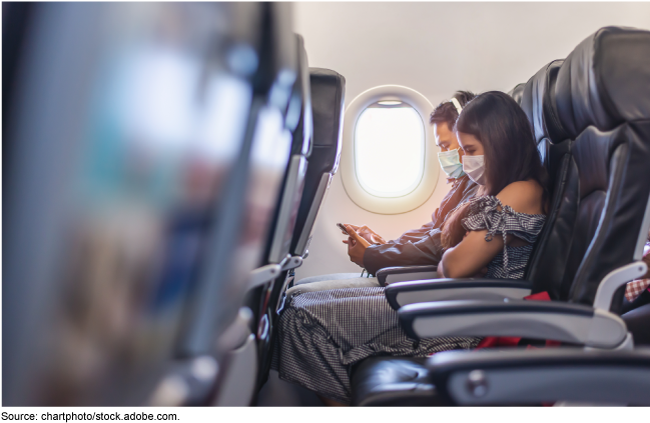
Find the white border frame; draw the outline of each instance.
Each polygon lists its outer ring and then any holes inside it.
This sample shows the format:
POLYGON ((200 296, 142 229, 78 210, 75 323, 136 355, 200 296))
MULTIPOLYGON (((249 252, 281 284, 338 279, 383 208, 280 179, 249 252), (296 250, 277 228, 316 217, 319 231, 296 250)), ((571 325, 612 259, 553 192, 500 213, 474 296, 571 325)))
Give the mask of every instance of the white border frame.
POLYGON ((435 190, 439 176, 439 166, 432 132, 428 123, 428 117, 434 106, 420 93, 407 87, 396 85, 383 85, 366 90, 355 98, 348 106, 345 115, 343 133, 343 142, 340 166, 340 172, 344 188, 350 199, 358 206, 370 212, 380 214, 399 214, 411 211, 421 206, 428 200, 435 190), (356 176, 355 160, 354 137, 357 121, 361 113, 369 106, 379 101, 398 100, 407 103, 418 112, 423 122, 425 135, 423 176, 419 184, 412 192, 400 197, 387 198, 374 196, 362 188, 356 176))

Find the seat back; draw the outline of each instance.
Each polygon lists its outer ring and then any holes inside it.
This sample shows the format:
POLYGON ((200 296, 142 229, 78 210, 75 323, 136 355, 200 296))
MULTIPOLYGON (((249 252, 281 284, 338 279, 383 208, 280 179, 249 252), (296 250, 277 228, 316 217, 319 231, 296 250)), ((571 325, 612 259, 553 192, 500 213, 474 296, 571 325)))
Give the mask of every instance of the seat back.
MULTIPOLYGON (((571 141, 571 157, 567 177, 567 191, 566 202, 571 202, 575 209, 573 237, 569 239, 568 266, 563 280, 573 282, 566 294, 571 302, 592 305, 600 283, 611 272, 640 259, 650 223, 650 32, 631 28, 604 27, 580 43, 567 58, 559 70, 555 88, 555 103, 559 118, 571 141)), ((623 286, 613 300, 611 311, 618 312, 624 290, 623 286)))
POLYGON ((258 363, 248 363, 247 368, 257 368, 264 374, 266 360, 270 347, 274 306, 271 306, 272 293, 278 290, 285 280, 286 272, 281 272, 280 266, 290 265, 289 251, 307 168, 307 158, 311 151, 313 131, 311 99, 308 62, 303 40, 301 36, 296 34, 296 56, 298 60, 298 76, 294 84, 292 96, 286 115, 287 128, 292 131, 292 142, 291 155, 284 176, 281 193, 278 199, 267 242, 266 251, 261 266, 255 272, 268 268, 267 276, 252 279, 246 299, 246 306, 253 312, 253 322, 252 329, 256 336, 256 354, 250 358, 258 363), (269 268, 276 265, 275 269, 269 268))
MULTIPOLYGON (((543 111, 544 97, 548 95, 549 85, 553 84, 557 77, 557 73, 564 60, 554 60, 537 72, 524 86, 521 93, 521 105, 528 117, 532 127, 534 136, 542 160, 552 178, 558 170, 549 166, 556 163, 550 163, 548 159, 549 151, 550 147, 553 143, 550 138, 548 126, 552 128, 559 126, 557 122, 552 121, 547 123, 543 111)), ((554 138, 558 144, 567 138, 554 138)), ((562 131, 561 127, 556 132, 562 131)))
POLYGON ((525 278, 533 283, 533 292, 547 291, 552 299, 561 299, 560 286, 567 266, 566 239, 572 235, 572 226, 567 220, 572 221, 573 217, 571 210, 563 200, 566 189, 566 174, 570 158, 570 142, 563 142, 566 138, 553 138, 550 134, 564 133, 558 121, 547 118, 544 108, 545 99, 549 97, 549 87, 554 86, 559 68, 564 60, 555 60, 544 66, 526 83, 522 91, 521 105, 529 119, 535 140, 543 162, 549 173, 549 187, 550 197, 546 222, 534 246, 526 271, 525 278))
MULTIPOLYGON (((310 110, 313 114, 313 141, 310 145, 311 152, 305 180, 305 185, 300 202, 300 209, 302 220, 299 215, 293 236, 294 242, 306 233, 309 235, 332 175, 336 170, 337 157, 340 152, 340 125, 343 107, 344 81, 343 77, 333 71, 310 68, 310 110)), ((257 321, 258 351, 260 371, 257 385, 260 389, 267 379, 270 366, 275 333, 274 329, 287 286, 293 281, 294 273, 293 269, 302 263, 303 254, 298 255, 292 248, 292 258, 290 263, 274 282, 268 285, 264 291, 252 297, 261 306, 257 321)))
MULTIPOLYGON (((304 157, 309 139, 304 136, 305 130, 304 126, 299 129, 300 109, 304 104, 304 97, 296 104, 295 89, 300 73, 299 50, 306 62, 305 49, 298 45, 302 40, 291 32, 292 24, 289 4, 268 3, 266 20, 270 53, 266 57, 276 79, 265 79, 272 82, 262 110, 273 112, 273 127, 261 121, 255 131, 253 148, 251 155, 258 166, 248 184, 248 204, 242 227, 241 242, 249 248, 242 258, 251 260, 255 267, 268 262, 273 244, 286 249, 284 238, 290 226, 293 190, 286 191, 288 177, 293 179, 294 190, 305 166, 299 166, 293 173, 290 167, 292 151, 301 151, 295 156, 304 157), (284 222, 284 230, 277 230, 280 219, 284 222), (281 208, 283 204, 289 207, 288 213, 281 208)), ((225 294, 222 298, 230 303, 230 307, 240 307, 239 313, 216 343, 226 354, 213 397, 209 404, 226 406, 249 405, 252 399, 258 372, 256 335, 258 331, 256 315, 264 298, 258 293, 263 289, 251 279, 251 268, 247 266, 248 276, 238 287, 237 296, 225 294)), ((278 263, 272 263, 274 270, 276 278, 279 271, 278 263)))
MULTIPOLYGON (((647 93, 650 77, 647 65, 647 53, 650 49, 650 32, 626 28, 607 27, 602 29, 582 42, 551 75, 544 94, 541 114, 552 142, 564 136, 564 141, 547 149, 549 167, 559 166, 559 179, 555 185, 564 185, 556 199, 559 203, 558 213, 549 216, 550 234, 545 244, 537 247, 545 252, 531 262, 528 276, 535 281, 535 291, 548 291, 553 299, 593 305, 599 285, 607 275, 640 258, 650 219, 647 215, 650 186, 648 175, 649 144, 648 114, 650 110, 647 93)), ((612 300, 611 311, 618 312, 622 299, 623 287, 612 300)), ((536 116, 539 121, 539 107, 536 116)))
POLYGON ((307 168, 307 159, 311 153, 313 132, 310 79, 307 56, 302 36, 296 34, 296 53, 298 60, 298 76, 294 85, 292 96, 287 112, 287 127, 292 133, 292 148, 288 166, 285 173, 282 191, 277 205, 267 246, 265 262, 272 263, 281 263, 289 253, 300 201, 302 196, 307 168))
POLYGON ((305 257, 307 253, 313 227, 332 179, 338 168, 341 151, 341 136, 343 125, 343 118, 345 95, 345 77, 332 70, 317 68, 310 68, 310 79, 314 134, 313 144, 306 176, 304 189, 298 212, 295 230, 291 246, 291 255, 305 257))
POLYGON ((522 104, 522 98, 524 90, 526 83, 520 83, 515 86, 512 90, 507 93, 509 95, 521 106, 522 104))
POLYGON ((244 194, 232 188, 231 182, 248 171, 245 136, 250 114, 255 65, 261 54, 260 5, 218 4, 36 4, 21 55, 21 68, 12 105, 12 126, 8 133, 13 148, 7 166, 8 178, 5 243, 6 263, 3 286, 3 402, 15 405, 137 405, 146 403, 173 354, 189 296, 199 288, 194 282, 204 254, 227 245, 219 270, 231 274, 235 238, 220 230, 231 215, 242 215, 244 194))
MULTIPOLYGON (((647 90, 649 74, 644 62, 650 38, 647 31, 611 27, 602 29, 579 45, 564 62, 554 61, 529 81, 522 104, 532 122, 536 138, 546 156, 545 162, 554 180, 555 193, 546 225, 529 264, 527 279, 534 281, 534 292, 548 291, 552 298, 592 305, 599 285, 606 275, 640 258, 649 217, 644 218, 648 204, 649 182, 647 176, 648 141, 647 125, 648 101, 643 89, 647 90)), ((614 298, 612 311, 617 311, 622 299, 620 290, 618 298, 614 298)))

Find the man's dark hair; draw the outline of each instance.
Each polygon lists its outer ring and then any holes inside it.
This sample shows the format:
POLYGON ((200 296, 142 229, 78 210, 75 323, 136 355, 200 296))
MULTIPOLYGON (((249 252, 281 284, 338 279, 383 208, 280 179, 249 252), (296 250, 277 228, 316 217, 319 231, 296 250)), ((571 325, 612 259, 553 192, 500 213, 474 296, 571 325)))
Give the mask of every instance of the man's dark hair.
MULTIPOLYGON (((459 114, 454 104, 449 101, 444 101, 437 106, 431 114, 429 121, 431 125, 435 124, 446 123, 450 131, 453 130, 454 127, 459 114)), ((473 93, 468 91, 457 91, 453 97, 457 99, 460 104, 463 108, 473 99, 477 96, 473 93)))

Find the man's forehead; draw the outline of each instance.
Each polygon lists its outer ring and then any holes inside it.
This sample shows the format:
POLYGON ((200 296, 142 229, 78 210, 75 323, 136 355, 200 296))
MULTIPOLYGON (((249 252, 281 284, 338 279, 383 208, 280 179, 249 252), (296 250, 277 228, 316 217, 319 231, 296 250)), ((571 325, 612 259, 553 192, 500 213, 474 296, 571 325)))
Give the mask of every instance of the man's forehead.
POLYGON ((447 125, 443 123, 441 129, 439 125, 434 125, 432 129, 433 129, 434 137, 436 144, 440 144, 440 143, 453 141, 454 137, 453 138, 453 133, 446 128, 447 125))
POLYGON ((445 133, 450 132, 447 123, 443 122, 437 122, 433 124, 433 129, 438 132, 445 133))

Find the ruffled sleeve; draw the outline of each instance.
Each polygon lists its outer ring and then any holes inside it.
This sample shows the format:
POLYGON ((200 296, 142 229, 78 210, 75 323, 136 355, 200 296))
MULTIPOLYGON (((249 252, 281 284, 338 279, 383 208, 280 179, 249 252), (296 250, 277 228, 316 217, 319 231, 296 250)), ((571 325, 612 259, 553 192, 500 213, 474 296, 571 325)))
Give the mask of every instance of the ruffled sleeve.
POLYGON ((502 235, 504 242, 504 247, 503 256, 505 273, 508 274, 508 259, 506 241, 507 235, 512 235, 532 244, 536 241, 537 237, 542 229, 547 216, 543 215, 520 213, 515 211, 509 206, 504 206, 495 196, 482 196, 472 199, 469 206, 468 216, 461 221, 463 226, 467 231, 488 230, 484 240, 490 242, 497 233, 502 235))

